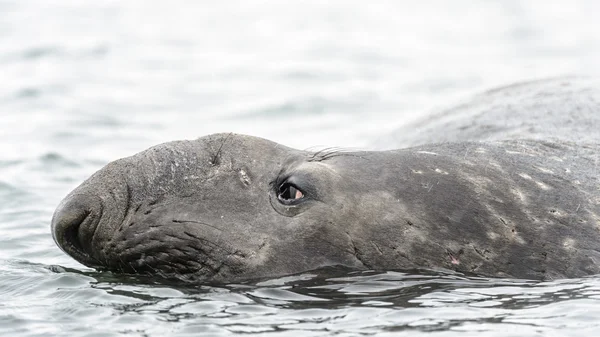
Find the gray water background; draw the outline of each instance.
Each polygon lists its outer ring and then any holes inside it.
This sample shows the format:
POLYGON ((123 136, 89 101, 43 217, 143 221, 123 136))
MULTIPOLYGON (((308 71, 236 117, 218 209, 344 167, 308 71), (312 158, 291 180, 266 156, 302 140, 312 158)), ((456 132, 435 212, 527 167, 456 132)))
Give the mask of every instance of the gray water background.
POLYGON ((327 270, 256 283, 213 286, 154 284, 152 279, 122 277, 85 268, 61 252, 52 241, 48 225, 55 207, 70 190, 106 163, 162 142, 230 131, 260 136, 297 148, 331 147, 366 148, 390 134, 397 126, 492 87, 518 81, 573 74, 600 75, 600 1, 562 1, 340 1, 167 1, 0 0, 0 335, 141 336, 263 334, 267 336, 419 336, 590 336, 600 334, 600 277, 543 282, 473 278, 433 271, 376 273, 327 270))

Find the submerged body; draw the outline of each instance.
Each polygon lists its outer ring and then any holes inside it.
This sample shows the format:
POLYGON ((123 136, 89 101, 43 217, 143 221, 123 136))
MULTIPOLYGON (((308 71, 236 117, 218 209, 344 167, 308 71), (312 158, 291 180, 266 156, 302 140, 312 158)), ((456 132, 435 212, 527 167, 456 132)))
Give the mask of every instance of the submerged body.
MULTIPOLYGON (((400 150, 349 152, 309 152, 296 150, 259 138, 233 134, 217 134, 190 141, 179 141, 162 144, 133 156, 108 164, 68 195, 55 212, 52 223, 54 239, 64 251, 88 266, 132 273, 145 273, 191 280, 222 282, 295 273, 330 265, 379 270, 424 267, 438 267, 490 276, 544 279, 582 276, 600 273, 600 197, 598 132, 584 137, 576 133, 600 128, 600 94, 582 80, 556 80, 509 87, 481 96, 497 100, 517 90, 530 115, 507 108, 501 120, 492 114, 488 119, 472 119, 481 102, 446 112, 421 133, 402 132, 402 144, 420 145, 400 150), (538 97, 540 86, 561 95, 573 88, 568 95, 576 95, 586 109, 538 97), (531 128, 529 138, 527 124, 558 130, 551 138, 531 128), (547 112, 561 103, 556 113, 547 112)), ((430 124, 416 123, 410 131, 430 124)))

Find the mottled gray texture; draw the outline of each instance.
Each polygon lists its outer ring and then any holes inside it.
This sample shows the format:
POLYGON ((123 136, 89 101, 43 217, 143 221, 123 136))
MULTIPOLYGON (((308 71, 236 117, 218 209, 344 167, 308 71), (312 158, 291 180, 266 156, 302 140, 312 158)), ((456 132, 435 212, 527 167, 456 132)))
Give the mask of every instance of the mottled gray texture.
POLYGON ((491 276, 545 279, 581 276, 600 273, 600 200, 598 127, 600 110, 597 90, 593 90, 589 80, 557 79, 505 87, 476 97, 475 101, 398 131, 397 140, 406 145, 450 141, 391 151, 313 153, 296 150, 259 138, 234 134, 215 134, 195 140, 165 143, 105 166, 64 199, 53 218, 53 236, 62 249, 86 265, 125 272, 146 273, 191 280, 226 281, 287 274, 336 264, 365 269, 393 269, 423 267, 439 267, 491 276), (279 203, 277 188, 287 180, 304 192, 304 200, 292 206, 279 203))
POLYGON ((600 124, 600 82, 597 78, 562 77, 514 84, 487 91, 460 105, 431 115, 400 127, 388 137, 384 137, 374 146, 384 149, 392 149, 431 143, 477 140, 481 141, 515 139, 558 139, 582 142, 600 142, 600 132, 597 128, 600 124))

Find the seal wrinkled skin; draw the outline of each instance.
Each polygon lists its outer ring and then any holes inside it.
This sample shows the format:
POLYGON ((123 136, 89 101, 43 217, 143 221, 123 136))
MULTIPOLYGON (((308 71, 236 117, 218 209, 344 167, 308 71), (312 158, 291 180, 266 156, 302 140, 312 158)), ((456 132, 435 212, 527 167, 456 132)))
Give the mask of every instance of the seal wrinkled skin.
POLYGON ((561 78, 508 86, 477 96, 474 101, 400 128, 384 145, 401 144, 409 148, 384 151, 300 151, 260 138, 234 134, 214 134, 194 140, 165 143, 107 165, 70 193, 59 205, 51 222, 54 240, 68 254, 89 267, 126 273, 149 274, 192 281, 226 282, 296 273, 332 265, 378 270, 418 268, 443 268, 486 276, 538 279, 577 277, 600 273, 600 92, 594 79, 561 78))

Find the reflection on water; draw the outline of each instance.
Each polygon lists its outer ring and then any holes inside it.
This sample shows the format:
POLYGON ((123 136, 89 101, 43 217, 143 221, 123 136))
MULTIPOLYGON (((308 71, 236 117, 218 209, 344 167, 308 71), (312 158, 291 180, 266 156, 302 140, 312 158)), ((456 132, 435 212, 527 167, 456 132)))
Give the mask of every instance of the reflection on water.
POLYGON ((68 330, 76 332, 86 325, 85 332, 136 333, 156 334, 160 333, 195 334, 201 332, 225 335, 234 332, 268 332, 277 336, 313 335, 344 333, 355 334, 411 335, 444 330, 449 335, 458 335, 465 331, 475 331, 489 335, 523 335, 558 329, 576 328, 580 331, 590 331, 600 328, 596 318, 600 310, 600 280, 594 278, 547 282, 469 277, 453 273, 425 270, 406 272, 356 272, 331 268, 275 279, 228 285, 195 285, 160 282, 147 278, 116 276, 109 273, 82 273, 74 270, 66 271, 62 268, 17 262, 12 265, 13 272, 3 276, 11 286, 0 285, 0 295, 15 299, 4 303, 14 313, 2 317, 4 329, 29 329, 34 323, 40 331, 57 332, 68 330), (32 277, 25 272, 15 274, 15 270, 37 272, 37 282, 20 282, 32 277))

